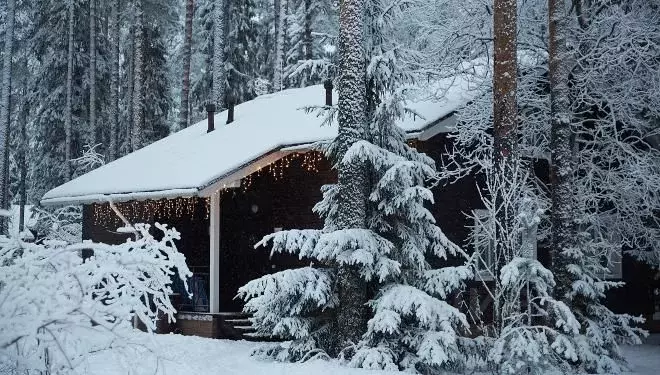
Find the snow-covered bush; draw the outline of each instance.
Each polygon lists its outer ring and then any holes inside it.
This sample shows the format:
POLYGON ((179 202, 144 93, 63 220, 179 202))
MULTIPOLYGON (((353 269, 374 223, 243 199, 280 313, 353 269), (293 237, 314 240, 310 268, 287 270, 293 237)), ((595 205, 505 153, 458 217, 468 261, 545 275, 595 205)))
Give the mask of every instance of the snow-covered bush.
POLYGON ((36 218, 36 223, 33 229, 35 233, 37 241, 61 241, 72 244, 82 241, 82 206, 68 205, 56 208, 40 207, 33 208, 33 214, 36 218))
POLYGON ((504 325, 489 354, 489 358, 496 366, 501 374, 543 374, 559 371, 570 370, 570 365, 578 360, 577 349, 574 337, 579 333, 580 325, 571 311, 564 303, 553 298, 552 294, 555 283, 552 273, 541 265, 536 259, 516 257, 501 269, 500 284, 501 288, 498 292, 505 296, 504 303, 513 306, 504 306, 504 325))
POLYGON ((69 244, 63 241, 46 241, 42 244, 26 243, 16 239, 0 237, 0 362, 9 364, 17 370, 34 370, 52 373, 69 373, 78 367, 90 352, 107 349, 122 342, 120 332, 136 318, 150 331, 154 331, 157 317, 165 315, 170 321, 174 319, 175 310, 170 301, 171 285, 176 276, 185 284, 191 274, 186 265, 184 256, 177 251, 174 241, 180 238, 179 232, 164 225, 156 224, 163 237, 158 241, 149 233, 150 225, 136 224, 133 228, 123 228, 137 234, 137 239, 118 245, 88 242, 69 244), (93 255, 85 260, 81 256, 81 250, 93 250, 93 255))

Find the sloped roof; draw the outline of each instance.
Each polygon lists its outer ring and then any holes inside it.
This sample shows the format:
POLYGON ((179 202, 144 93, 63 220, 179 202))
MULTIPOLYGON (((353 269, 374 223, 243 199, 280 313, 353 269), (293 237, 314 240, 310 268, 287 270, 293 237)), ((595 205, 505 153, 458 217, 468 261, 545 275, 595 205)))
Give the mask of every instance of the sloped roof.
MULTIPOLYGON (((337 134, 337 124, 321 126, 323 119, 312 113, 307 113, 301 109, 308 106, 323 105, 325 96, 322 84, 303 88, 286 90, 258 97, 235 107, 235 122, 225 126, 227 111, 215 114, 215 130, 207 134, 207 121, 204 120, 55 188, 46 193, 42 199, 42 204, 61 204, 103 202, 109 199, 116 201, 168 198, 180 196, 197 196, 204 189, 268 154, 288 147, 331 139, 337 134)), ((412 100, 406 105, 424 117, 408 117, 397 124, 410 133, 419 133, 434 125, 471 99, 464 88, 449 89, 443 101, 421 98, 412 100)))

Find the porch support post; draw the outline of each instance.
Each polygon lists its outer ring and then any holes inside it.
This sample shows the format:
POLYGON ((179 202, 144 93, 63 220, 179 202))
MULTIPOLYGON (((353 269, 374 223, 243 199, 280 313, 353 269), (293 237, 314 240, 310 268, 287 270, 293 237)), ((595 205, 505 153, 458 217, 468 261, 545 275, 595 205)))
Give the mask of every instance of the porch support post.
POLYGON ((210 256, 209 279, 209 313, 218 313, 220 308, 219 303, 219 281, 220 263, 219 259, 220 253, 220 222, 221 216, 220 203, 220 192, 218 191, 211 194, 209 218, 210 224, 209 232, 210 234, 210 256))

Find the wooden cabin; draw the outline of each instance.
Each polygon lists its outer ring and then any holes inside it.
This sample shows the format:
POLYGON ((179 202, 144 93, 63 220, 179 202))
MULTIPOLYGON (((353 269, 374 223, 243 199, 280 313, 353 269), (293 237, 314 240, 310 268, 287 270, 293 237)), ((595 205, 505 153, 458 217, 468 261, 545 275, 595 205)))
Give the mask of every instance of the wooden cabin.
MULTIPOLYGON (((321 198, 321 186, 336 181, 336 175, 323 155, 314 150, 314 144, 332 139, 337 133, 336 125, 322 125, 323 118, 301 108, 333 103, 333 90, 319 85, 262 96, 233 108, 233 120, 228 112, 216 113, 210 108, 209 118, 47 192, 41 202, 45 205, 80 204, 84 206, 83 238, 108 243, 124 242, 127 238, 115 229, 123 224, 108 205, 109 200, 132 222, 167 223, 182 234, 177 248, 184 254, 194 275, 190 282, 194 298, 174 295, 173 300, 178 310, 176 325, 161 330, 211 337, 249 338, 252 330, 246 317, 241 313, 242 305, 235 297, 238 288, 254 278, 283 269, 303 265, 302 261, 293 256, 277 255, 271 258, 268 249, 253 247, 265 235, 279 230, 298 228, 321 228, 322 221, 311 209, 321 198)), ((459 82, 447 90, 447 100, 412 100, 408 105, 423 117, 410 118, 397 123, 407 132, 410 143, 439 162, 451 143, 449 134, 455 123, 455 112, 472 98, 459 82)), ((452 185, 434 188, 435 204, 431 209, 439 225, 450 240, 465 246, 472 223, 464 214, 480 207, 476 175, 452 185)), ((622 270, 628 286, 612 294, 612 305, 615 310, 645 315, 650 323, 660 322, 660 298, 657 280, 652 286, 649 269, 625 259, 622 270)), ((539 258, 543 258, 543 247, 539 245, 539 258)))

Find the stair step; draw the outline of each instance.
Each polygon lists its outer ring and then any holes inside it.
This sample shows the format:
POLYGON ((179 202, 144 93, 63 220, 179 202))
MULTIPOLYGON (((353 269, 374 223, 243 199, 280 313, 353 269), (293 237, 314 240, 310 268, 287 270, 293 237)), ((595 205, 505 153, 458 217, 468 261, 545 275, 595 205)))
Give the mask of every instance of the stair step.
POLYGON ((234 326, 248 326, 252 325, 252 322, 248 319, 225 319, 225 323, 226 322, 234 326))
POLYGON ((251 326, 234 326, 234 329, 244 334, 256 332, 256 328, 255 328, 251 326))
POLYGON ((220 312, 218 313, 214 313, 214 315, 216 315, 220 316, 224 318, 228 318, 245 319, 249 317, 251 315, 241 312, 220 312))

